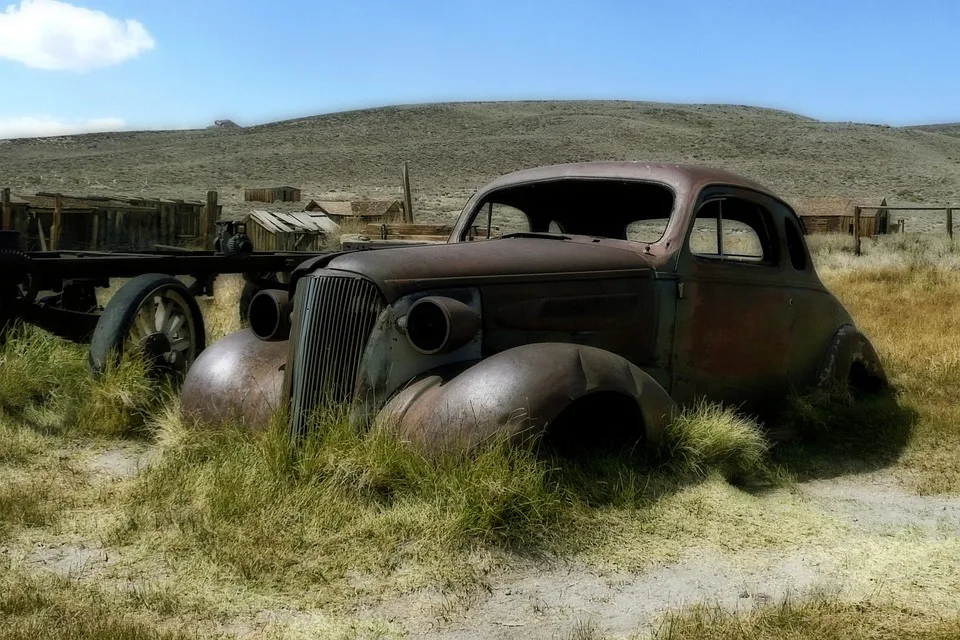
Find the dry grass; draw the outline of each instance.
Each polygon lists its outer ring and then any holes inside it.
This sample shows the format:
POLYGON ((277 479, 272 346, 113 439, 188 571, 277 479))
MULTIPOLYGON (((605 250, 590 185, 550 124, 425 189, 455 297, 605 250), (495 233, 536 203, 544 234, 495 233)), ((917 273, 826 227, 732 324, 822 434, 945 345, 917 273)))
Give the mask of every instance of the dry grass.
MULTIPOLYGON (((235 597, 257 608, 279 599, 334 612, 340 621, 355 607, 426 587, 453 593, 486 588, 490 572, 522 558, 565 558, 597 568, 636 570, 685 557, 691 550, 736 555, 746 565, 758 550, 792 550, 807 544, 843 547, 857 585, 881 578, 907 593, 912 575, 936 576, 947 599, 955 588, 955 544, 907 537, 854 539, 844 525, 812 509, 782 478, 820 477, 890 465, 918 492, 960 492, 960 415, 952 391, 960 387, 960 285, 951 252, 931 253, 904 237, 871 245, 870 268, 843 266, 849 258, 836 240, 813 240, 820 273, 876 344, 898 393, 881 399, 823 405, 801 398, 792 419, 809 434, 795 446, 771 451, 758 426, 727 409, 706 405, 687 413, 672 425, 662 450, 645 457, 598 456, 577 461, 546 457, 533 451, 492 447, 477 457, 428 461, 381 433, 358 434, 332 413, 303 447, 290 449, 281 426, 263 435, 228 429, 215 431, 184 423, 173 407, 161 412, 167 390, 147 382, 136 359, 128 359, 98 383, 86 377, 83 349, 33 330, 20 330, 0 353, 0 541, 15 547, 46 536, 81 535, 126 558, 130 575, 160 572, 165 585, 149 607, 118 592, 37 575, 19 565, 3 569, 4 579, 29 596, 0 601, 7 637, 54 636, 62 629, 75 636, 138 637, 177 632, 172 620, 236 616, 208 604, 235 597), (149 469, 106 489, 92 484, 75 450, 92 437, 96 443, 148 435, 154 459, 149 469), (757 495, 758 486, 775 497, 757 495)), ((733 617, 704 608, 669 618, 657 637, 771 638, 776 637, 950 637, 954 622, 931 618, 928 606, 913 600, 904 611, 883 600, 855 606, 834 598, 794 602, 733 617), (856 613, 871 613, 871 624, 859 622, 856 613)), ((217 298, 204 302, 211 340, 238 327, 236 300, 243 281, 221 278, 217 298)), ((599 631, 584 623, 580 637, 599 637, 599 631)))
POLYGON ((863 257, 877 266, 871 267, 842 268, 828 252, 827 266, 820 269, 822 278, 847 307, 859 325, 872 340, 899 395, 898 408, 916 414, 911 421, 909 442, 905 442, 899 463, 912 486, 920 493, 960 493, 960 407, 955 392, 960 388, 960 253, 941 236, 925 237, 895 236, 876 242, 863 257))
POLYGON ((95 380, 88 374, 84 349, 36 328, 22 325, 13 329, 8 339, 0 348, 0 418, 11 424, 15 422, 41 432, 93 436, 113 436, 134 434, 142 431, 151 413, 168 398, 169 390, 164 383, 151 380, 147 375, 147 362, 135 354, 128 355, 118 364, 110 367, 100 379, 95 380))
POLYGON ((733 614, 718 608, 701 606, 667 616, 664 622, 652 636, 652 640, 901 640, 914 639, 945 640, 960 637, 960 619, 955 612, 945 612, 944 616, 930 617, 907 608, 886 604, 875 604, 868 601, 848 603, 821 594, 805 601, 786 600, 778 605, 763 607, 748 612, 733 614))
POLYGON ((145 606, 143 601, 138 602, 135 593, 124 596, 110 594, 65 578, 47 575, 37 576, 18 571, 0 568, 0 640, 34 640, 46 638, 62 640, 79 640, 93 638, 100 640, 177 640, 197 637, 185 630, 175 631, 170 629, 172 625, 156 614, 156 607, 145 606))
POLYGON ((205 324, 207 344, 209 345, 223 337, 240 329, 239 302, 245 282, 241 274, 220 275, 216 280, 214 286, 214 296, 198 298, 205 324))
MULTIPOLYGON (((274 589, 288 583, 323 591, 329 602, 337 602, 353 592, 348 576, 359 574, 373 577, 378 589, 400 590, 441 584, 458 589, 476 586, 483 565, 502 553, 594 554, 615 541, 622 529, 642 519, 652 551, 657 539, 677 538, 686 517, 684 486, 710 491, 724 483, 716 473, 765 475, 765 444, 760 436, 747 434, 758 427, 707 405, 683 418, 668 436, 663 461, 605 456, 576 463, 540 455, 538 451, 495 444, 476 455, 426 459, 385 432, 357 433, 340 414, 326 415, 304 445, 291 450, 282 421, 266 434, 253 434, 237 429, 211 431, 184 424, 179 416, 171 413, 158 433, 161 454, 156 464, 139 476, 128 496, 122 526, 112 534, 117 543, 161 549, 184 566, 216 566, 221 575, 274 589)), ((688 526, 679 543, 697 536, 700 527, 688 526)))

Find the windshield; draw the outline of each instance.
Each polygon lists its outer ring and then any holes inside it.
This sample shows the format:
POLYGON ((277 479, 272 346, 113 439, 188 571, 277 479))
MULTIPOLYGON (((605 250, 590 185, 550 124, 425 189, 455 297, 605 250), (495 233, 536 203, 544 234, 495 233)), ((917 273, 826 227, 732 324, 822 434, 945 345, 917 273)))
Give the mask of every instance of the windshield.
POLYGON ((664 234, 674 206, 674 193, 665 185, 649 182, 614 180, 564 179, 524 184, 499 190, 487 195, 473 209, 471 222, 461 239, 470 241, 491 239, 518 233, 542 233, 580 235, 652 243, 658 241, 664 234))

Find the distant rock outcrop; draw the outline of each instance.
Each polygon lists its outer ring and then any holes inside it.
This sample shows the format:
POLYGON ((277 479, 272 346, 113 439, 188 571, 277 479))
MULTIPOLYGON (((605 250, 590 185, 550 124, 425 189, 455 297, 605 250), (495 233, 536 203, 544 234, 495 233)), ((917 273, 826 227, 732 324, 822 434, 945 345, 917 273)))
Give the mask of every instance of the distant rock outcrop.
POLYGON ((237 124, 233 121, 228 119, 223 120, 216 120, 214 124, 208 128, 215 129, 238 129, 243 128, 237 124))

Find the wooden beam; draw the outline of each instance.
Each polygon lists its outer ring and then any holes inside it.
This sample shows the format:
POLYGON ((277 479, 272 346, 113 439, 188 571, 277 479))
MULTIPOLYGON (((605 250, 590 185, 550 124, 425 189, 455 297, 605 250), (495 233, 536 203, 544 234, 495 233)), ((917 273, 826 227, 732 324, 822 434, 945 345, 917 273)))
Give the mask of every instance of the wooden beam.
POLYGON ((2 219, 0 219, 0 229, 9 230, 13 228, 12 213, 10 188, 3 188, 0 197, 0 203, 2 203, 2 219))
POLYGON ((46 239, 46 233, 41 222, 40 216, 38 214, 35 219, 36 219, 37 224, 39 241, 41 246, 41 251, 48 251, 48 247, 46 239))
POLYGON ((206 250, 212 250, 213 246, 216 228, 216 224, 218 207, 218 192, 210 189, 207 193, 206 205, 201 218, 201 234, 203 234, 203 243, 206 250))
POLYGON ((100 212, 98 211, 93 214, 92 219, 90 239, 90 249, 95 250, 99 248, 99 226, 100 212))
POLYGON ((946 206, 888 206, 884 204, 875 206, 869 205, 858 205, 861 210, 867 210, 874 211, 878 210, 897 211, 942 211, 948 208, 959 208, 954 205, 946 206))
POLYGON ((55 198, 55 204, 51 229, 50 234, 50 251, 56 251, 60 248, 60 243, 62 208, 62 197, 58 194, 55 198))
POLYGON ((412 206, 412 198, 410 184, 408 163, 404 161, 402 171, 403 205, 404 206, 403 221, 407 223, 414 223, 414 218, 412 206))
POLYGON ((854 210, 854 233, 855 255, 861 256, 861 234, 860 230, 861 212, 861 206, 856 206, 854 210))

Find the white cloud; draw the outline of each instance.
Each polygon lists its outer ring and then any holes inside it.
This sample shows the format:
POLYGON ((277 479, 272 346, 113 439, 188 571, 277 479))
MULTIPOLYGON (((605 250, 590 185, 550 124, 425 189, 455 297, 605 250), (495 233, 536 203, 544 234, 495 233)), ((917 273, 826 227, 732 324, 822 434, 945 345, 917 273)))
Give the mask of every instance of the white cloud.
POLYGON ((126 122, 118 118, 99 118, 82 121, 69 121, 61 120, 47 116, 25 116, 12 118, 0 118, 0 139, 9 138, 36 137, 123 130, 126 122))
POLYGON ((99 11, 91 10, 55 0, 23 0, 18 4, 9 5, 0 15, 0 57, 16 61, 30 67, 49 70, 85 71, 119 63, 154 48, 155 42, 142 24, 134 20, 119 20, 99 11))

